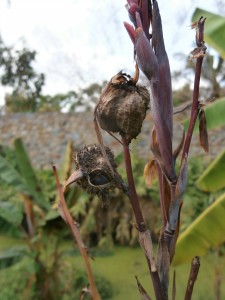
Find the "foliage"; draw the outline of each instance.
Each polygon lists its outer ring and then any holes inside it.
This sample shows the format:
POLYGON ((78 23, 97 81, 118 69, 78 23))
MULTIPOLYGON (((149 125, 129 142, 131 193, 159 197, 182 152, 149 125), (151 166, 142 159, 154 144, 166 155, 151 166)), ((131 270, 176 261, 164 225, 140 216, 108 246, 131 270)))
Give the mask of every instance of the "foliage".
POLYGON ((70 91, 66 93, 61 93, 54 95, 45 95, 41 92, 45 83, 45 76, 43 73, 39 74, 35 71, 32 65, 36 59, 37 53, 34 51, 24 48, 17 50, 12 46, 6 46, 0 35, 0 81, 1 85, 11 87, 12 92, 5 95, 5 105, 4 109, 6 113, 31 112, 43 112, 88 110, 94 107, 105 84, 105 82, 100 83, 93 83, 86 87, 81 88, 75 91, 70 91))
POLYGON ((197 181, 196 183, 199 188, 205 191, 215 192, 216 191, 220 189, 225 187, 225 170, 223 166, 225 165, 225 150, 223 150, 217 157, 215 160, 214 159, 197 181))
POLYGON ((208 207, 180 236, 177 243, 176 252, 174 263, 175 265, 190 261, 192 257, 196 255, 201 256, 206 254, 207 250, 215 247, 221 244, 225 241, 224 235, 225 225, 224 227, 225 201, 225 193, 222 196, 215 200, 215 202, 208 207))
MULTIPOLYGON (((38 294, 35 288, 34 282, 35 274, 35 266, 33 260, 29 259, 26 259, 15 265, 0 271, 0 277, 1 287, 0 296, 1 300, 5 300, 12 299, 19 300, 23 298, 35 300, 43 299, 42 295, 38 294)), ((52 285, 54 289, 59 289, 58 294, 56 298, 47 298, 50 299, 60 299, 64 300, 75 299, 79 299, 82 290, 87 284, 87 280, 86 276, 83 271, 72 266, 74 265, 67 263, 65 259, 63 264, 60 269, 60 273, 56 273, 60 277, 60 281, 57 281, 58 285, 56 284, 54 275, 51 279, 50 275, 49 278, 53 281, 51 282, 49 281, 45 283, 52 285)), ((113 289, 110 283, 107 279, 102 276, 95 274, 96 282, 99 289, 101 295, 103 299, 110 299, 113 294, 113 289)), ((85 299, 89 299, 86 296, 85 299)))
MULTIPOLYGON (((12 189, 13 196, 8 199, 6 198, 7 190, 2 193, 3 197, 0 203, 0 221, 6 228, 10 227, 10 230, 5 231, 2 228, 0 241, 4 241, 1 246, 0 257, 3 262, 1 265, 3 267, 17 262, 17 257, 31 257, 34 268, 33 271, 33 281, 35 288, 40 294, 39 298, 48 299, 57 298, 58 291, 56 287, 60 284, 60 271, 63 263, 61 257, 63 252, 59 249, 60 241, 68 232, 64 228, 56 233, 57 229, 61 228, 62 221, 59 217, 59 215, 51 206, 50 200, 43 191, 21 140, 17 139, 15 142, 15 150, 9 150, 6 148, 1 148, 0 162, 1 176, 1 183, 7 187, 9 191, 12 189), (5 234, 12 235, 18 238, 10 239, 5 234), (50 219, 49 215, 53 215, 50 219), (5 259, 8 262, 4 263, 5 259)), ((71 161, 71 151, 67 151, 67 169, 68 165, 69 155, 71 161)), ((64 173, 68 174, 68 170, 64 169, 64 173)))
POLYGON ((44 74, 37 74, 31 64, 36 60, 36 52, 25 48, 16 51, 13 47, 9 47, 5 45, 1 37, 0 38, 0 68, 1 72, 0 81, 3 86, 8 86, 12 88, 12 93, 7 95, 5 100, 6 112, 36 111, 36 100, 40 95, 44 84, 45 78, 44 74))
MULTIPOLYGON (((219 127, 223 125, 224 125, 225 122, 223 113, 225 109, 225 98, 220 98, 211 103, 205 107, 205 111, 207 122, 207 128, 209 129, 219 127)), ((197 120, 195 128, 195 133, 197 133, 199 128, 199 123, 197 120)), ((188 119, 184 120, 184 127, 187 128, 188 124, 188 119)))
POLYGON ((80 88, 75 91, 70 91, 64 94, 57 94, 52 96, 48 95, 41 95, 37 102, 37 111, 41 112, 52 111, 70 111, 68 112, 88 110, 92 109, 97 102, 101 92, 106 82, 101 83, 103 84, 94 83, 84 88, 80 88))
MULTIPOLYGON (((208 206, 206 200, 205 203, 208 207, 206 207, 202 213, 200 213, 190 226, 183 231, 178 240, 176 251, 175 261, 174 264, 179 264, 185 262, 189 260, 195 255, 204 255, 210 248, 214 248, 220 245, 225 241, 224 236, 224 230, 225 230, 223 221, 225 212, 224 208, 225 206, 225 194, 220 195, 215 201, 217 195, 216 191, 225 186, 224 181, 224 171, 223 167, 224 161, 224 150, 206 169, 197 181, 197 185, 205 191, 209 191, 213 192, 213 198, 214 202, 208 206)), ((205 193, 206 197, 204 198, 208 198, 208 194, 205 193)), ((219 193, 224 192, 224 190, 219 193)))

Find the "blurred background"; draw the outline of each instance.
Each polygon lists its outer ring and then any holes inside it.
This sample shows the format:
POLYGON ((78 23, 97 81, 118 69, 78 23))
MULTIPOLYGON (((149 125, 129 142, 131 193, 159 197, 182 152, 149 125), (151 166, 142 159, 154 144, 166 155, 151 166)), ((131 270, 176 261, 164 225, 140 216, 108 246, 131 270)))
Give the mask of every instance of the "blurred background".
MULTIPOLYGON (((88 284, 81 259, 67 227, 61 219, 56 208, 57 195, 51 167, 53 161, 59 170, 61 182, 65 181, 74 169, 73 160, 74 149, 97 141, 93 127, 93 110, 107 81, 122 69, 133 76, 134 71, 134 61, 132 44, 123 26, 123 21, 129 21, 124 1, 115 0, 99 1, 60 0, 56 1, 0 0, 0 159, 0 299, 79 299, 80 291, 88 284)), ((189 26, 202 15, 207 17, 205 36, 207 51, 203 66, 200 94, 207 118, 210 151, 206 154, 199 144, 198 127, 194 135, 189 163, 189 183, 184 199, 181 223, 181 241, 178 245, 174 265, 177 271, 177 299, 183 298, 192 256, 196 254, 202 255, 202 264, 193 299, 225 299, 224 249, 225 183, 225 121, 224 117, 225 107, 225 1, 197 1, 159 0, 166 47, 170 61, 173 84, 174 108, 191 103, 195 63, 189 60, 190 53, 194 48, 195 33, 189 26), (197 253, 192 253, 188 245, 192 247, 197 253)), ((95 259, 93 266, 97 283, 103 299, 139 299, 134 275, 138 275, 146 289, 151 293, 151 287, 147 267, 142 253, 138 246, 132 211, 127 198, 118 191, 112 191, 107 203, 103 206, 101 201, 74 186, 65 195, 72 215, 80 225, 80 229, 85 242, 95 259)), ((150 187, 146 185, 143 174, 144 167, 151 157, 150 146, 150 134, 153 123, 149 112, 143 125, 142 132, 131 146, 135 181, 146 221, 151 229, 153 240, 157 244, 161 224, 157 181, 150 187)), ((182 125, 187 128, 190 109, 174 115, 174 148, 179 143, 182 133, 182 125)), ((120 175, 125 179, 122 150, 121 145, 104 133, 104 142, 114 151, 120 175)), ((140 83, 147 85, 145 78, 141 74, 140 83)))

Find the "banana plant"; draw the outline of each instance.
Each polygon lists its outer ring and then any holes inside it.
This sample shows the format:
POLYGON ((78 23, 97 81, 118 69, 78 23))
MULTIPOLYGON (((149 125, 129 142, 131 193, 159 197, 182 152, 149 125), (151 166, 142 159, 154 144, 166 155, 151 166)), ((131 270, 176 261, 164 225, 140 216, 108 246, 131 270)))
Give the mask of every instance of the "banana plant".
MULTIPOLYGON (((1 181, 13 195, 10 199, 3 197, 0 201, 0 217, 10 226, 17 229, 17 238, 4 234, 4 230, 1 230, 0 239, 0 258, 1 262, 5 261, 10 258, 31 258, 34 269, 31 275, 28 279, 27 293, 33 284, 39 292, 40 299, 55 299, 59 297, 57 288, 58 284, 52 285, 51 280, 55 283, 60 279, 60 269, 62 266, 61 256, 63 252, 60 247, 61 243, 61 239, 65 234, 65 230, 55 232, 51 225, 53 220, 58 225, 59 214, 50 203, 50 199, 43 190, 40 182, 33 168, 28 155, 21 139, 16 139, 14 145, 14 150, 2 150, 0 154, 0 177, 1 181), (54 290, 50 287, 54 285, 54 290), (48 285, 44 284, 49 281, 48 285), (11 155, 7 154, 11 151, 11 155)), ((72 153, 73 151, 71 142, 69 142, 66 150, 65 161, 61 169, 61 178, 65 180, 70 170, 72 159, 72 153)), ((12 263, 17 262, 17 260, 12 260, 12 263)), ((0 196, 4 196, 2 192, 0 196)))
MULTIPOLYGON (((225 242, 225 238, 224 234, 225 228, 224 218, 225 214, 225 193, 224 193, 218 198, 201 214, 198 217, 180 236, 178 240, 174 262, 174 265, 176 265, 190 261, 193 255, 205 255, 210 248, 214 248, 225 242)), ((223 150, 213 162, 208 167, 196 182, 197 186, 204 191, 209 192, 215 192, 225 187, 225 150, 223 150)))

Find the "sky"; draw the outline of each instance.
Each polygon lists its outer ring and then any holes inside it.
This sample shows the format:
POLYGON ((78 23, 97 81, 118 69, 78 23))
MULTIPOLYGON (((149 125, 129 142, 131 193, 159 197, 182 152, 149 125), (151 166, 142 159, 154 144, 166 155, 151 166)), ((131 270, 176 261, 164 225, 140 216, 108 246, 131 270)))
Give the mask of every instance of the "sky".
MULTIPOLYGON (((37 51, 36 63, 34 65, 35 69, 46 74, 46 82, 43 93, 53 94, 65 92, 89 85, 90 83, 108 80, 121 69, 128 70, 131 74, 134 70, 133 49, 131 42, 123 26, 123 21, 129 21, 125 7, 126 1, 121 0, 22 0, 0 0, 0 33, 5 43, 19 48, 24 46, 37 51)), ((184 62, 177 60, 175 53, 183 53, 188 56, 193 47, 194 33, 190 28, 191 18, 196 6, 219 14, 220 8, 215 0, 199 0, 158 0, 163 26, 165 42, 172 70, 180 69, 184 66, 184 62)), ((3 104, 3 96, 7 89, 0 88, 0 104, 3 104)))

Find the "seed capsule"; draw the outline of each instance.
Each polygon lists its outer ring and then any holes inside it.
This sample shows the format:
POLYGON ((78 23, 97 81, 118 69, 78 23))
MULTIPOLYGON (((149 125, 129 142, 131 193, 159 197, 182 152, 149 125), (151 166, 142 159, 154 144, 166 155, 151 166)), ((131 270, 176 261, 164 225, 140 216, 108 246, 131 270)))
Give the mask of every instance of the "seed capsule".
POLYGON ((95 110, 95 115, 101 128, 108 132, 119 133, 123 137, 125 137, 128 142, 137 137, 141 130, 142 124, 144 119, 146 115, 146 112, 149 107, 150 98, 148 90, 143 86, 137 85, 135 80, 125 73, 120 72, 112 78, 107 85, 103 91, 95 110))
POLYGON ((109 147, 105 147, 105 151, 110 164, 113 169, 113 174, 108 164, 102 154, 101 149, 99 145, 90 145, 82 148, 75 153, 74 159, 76 170, 70 177, 66 182, 65 188, 72 183, 76 181, 79 186, 91 194, 97 195, 103 199, 105 198, 111 189, 118 188, 126 192, 126 188, 121 177, 118 173, 116 169, 117 166, 112 152, 109 147))

